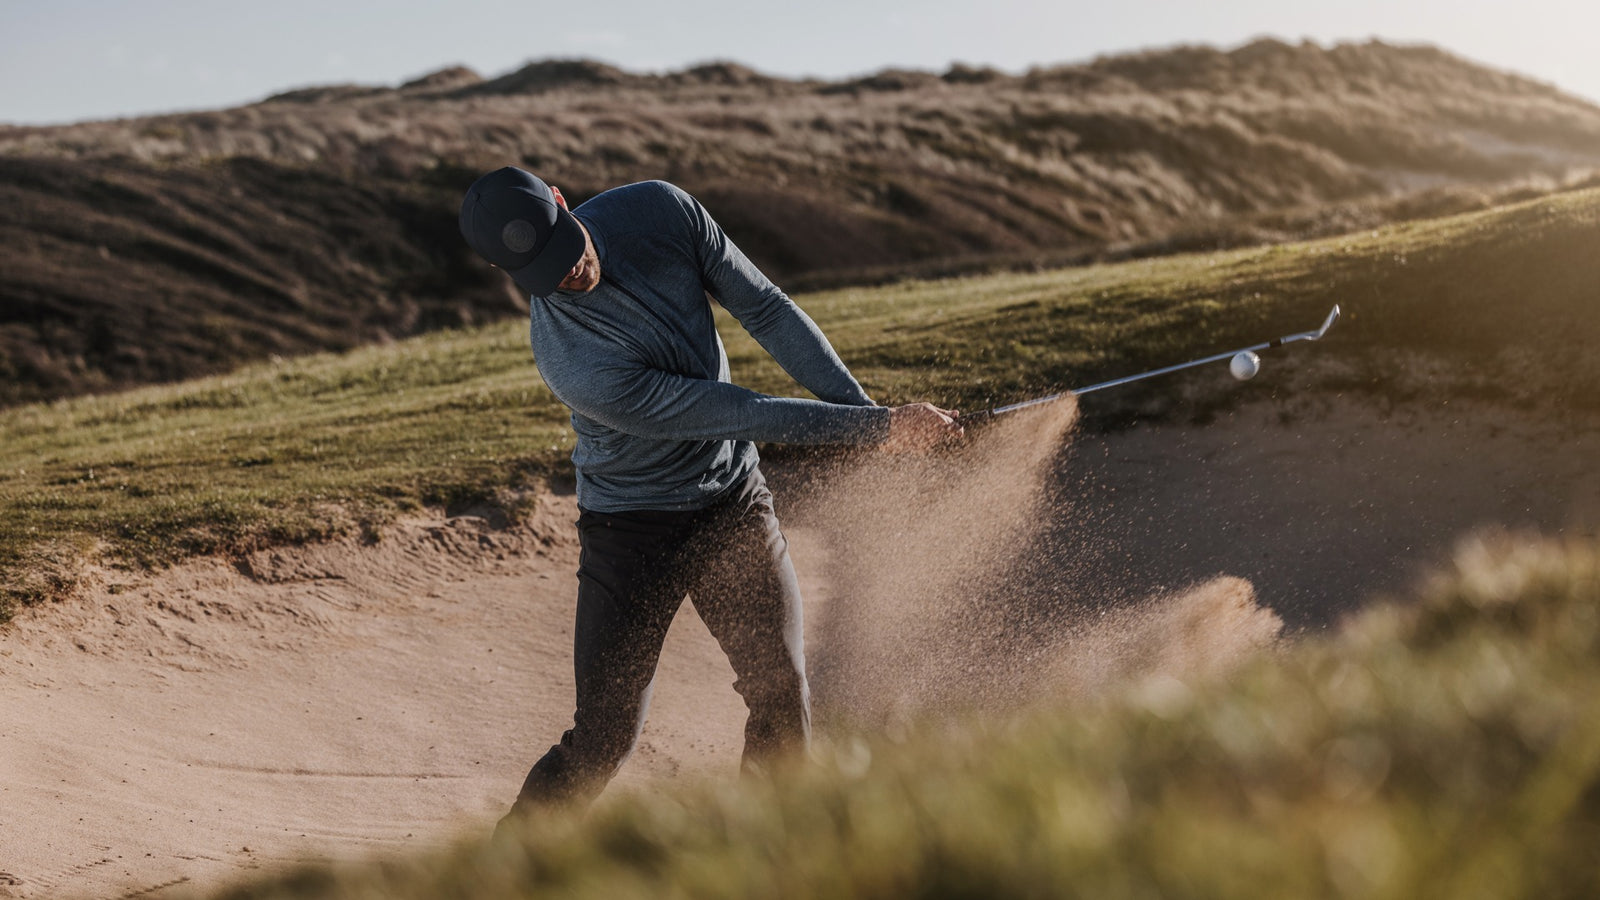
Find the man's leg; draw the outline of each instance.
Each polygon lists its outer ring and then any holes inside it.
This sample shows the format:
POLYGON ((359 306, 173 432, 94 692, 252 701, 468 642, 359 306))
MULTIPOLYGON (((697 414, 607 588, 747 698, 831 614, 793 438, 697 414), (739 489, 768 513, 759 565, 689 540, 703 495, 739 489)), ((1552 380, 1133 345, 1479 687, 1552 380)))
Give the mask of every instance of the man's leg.
POLYGON ((573 727, 531 768, 516 803, 517 810, 548 803, 592 799, 608 782, 632 750, 644 721, 656 667, 666 631, 685 593, 684 582, 672 574, 687 531, 687 514, 646 512, 609 514, 583 511, 578 522, 581 550, 574 648, 576 703, 573 727))
POLYGON ((805 748, 810 734, 809 694, 805 671, 802 604, 798 584, 764 479, 757 470, 731 502, 718 508, 716 517, 696 535, 685 555, 691 560, 702 554, 711 563, 697 572, 689 587, 693 605, 728 657, 737 677, 734 687, 745 700, 749 713, 745 733, 744 762, 750 764, 780 751, 805 748))

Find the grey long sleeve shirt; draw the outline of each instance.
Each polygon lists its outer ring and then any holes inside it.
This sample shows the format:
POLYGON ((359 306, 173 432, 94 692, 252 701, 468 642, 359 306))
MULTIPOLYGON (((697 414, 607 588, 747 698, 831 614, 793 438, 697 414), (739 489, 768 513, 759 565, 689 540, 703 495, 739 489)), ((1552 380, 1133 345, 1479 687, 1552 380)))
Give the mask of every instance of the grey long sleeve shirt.
POLYGON ((693 197, 666 182, 643 182, 605 191, 572 211, 591 235, 600 259, 601 283, 589 293, 560 291, 530 300, 531 344, 540 373, 558 399, 570 408, 577 441, 573 454, 580 507, 604 512, 634 509, 686 510, 704 507, 750 474, 758 460, 753 441, 797 443, 876 443, 887 437, 889 410, 875 406, 812 320, 746 258, 693 197), (767 396, 729 383, 728 360, 706 294, 715 298, 816 400, 767 396))

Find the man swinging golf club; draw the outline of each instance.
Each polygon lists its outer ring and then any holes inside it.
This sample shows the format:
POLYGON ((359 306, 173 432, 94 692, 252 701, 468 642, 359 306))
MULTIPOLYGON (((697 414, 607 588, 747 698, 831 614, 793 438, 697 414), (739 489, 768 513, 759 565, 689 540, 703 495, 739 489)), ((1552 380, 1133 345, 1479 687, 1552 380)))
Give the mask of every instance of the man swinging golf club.
POLYGON ((576 709, 572 728, 531 768, 513 808, 513 816, 546 803, 589 800, 603 788, 638 740, 664 635, 681 601, 688 595, 737 673, 735 686, 749 708, 743 756, 747 764, 809 740, 809 709, 798 585, 752 442, 875 444, 904 451, 930 447, 962 432, 952 413, 925 403, 889 408, 875 406, 812 320, 744 256, 696 199, 666 182, 642 182, 606 191, 569 212, 561 193, 530 173, 508 166, 477 179, 463 199, 459 226, 468 243, 530 296, 531 343, 538 369, 553 393, 572 413, 581 552, 575 635, 576 709), (767 396, 733 385, 707 294, 716 299, 816 400, 767 396))

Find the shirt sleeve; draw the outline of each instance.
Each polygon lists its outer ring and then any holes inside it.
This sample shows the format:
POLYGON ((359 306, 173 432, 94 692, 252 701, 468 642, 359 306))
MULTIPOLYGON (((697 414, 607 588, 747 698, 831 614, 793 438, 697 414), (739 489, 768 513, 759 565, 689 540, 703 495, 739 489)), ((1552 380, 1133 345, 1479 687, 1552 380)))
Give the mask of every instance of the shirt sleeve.
POLYGON ((570 386, 561 392, 561 400, 583 416, 615 430, 640 437, 665 440, 741 440, 805 444, 871 444, 883 441, 888 435, 889 409, 870 405, 846 405, 806 399, 769 396, 725 382, 690 377, 642 366, 610 366, 597 369, 579 386, 570 386))
POLYGON ((756 267, 728 237, 699 202, 689 194, 673 188, 687 214, 705 289, 725 307, 794 380, 825 402, 855 406, 871 406, 875 403, 858 383, 814 321, 756 267))

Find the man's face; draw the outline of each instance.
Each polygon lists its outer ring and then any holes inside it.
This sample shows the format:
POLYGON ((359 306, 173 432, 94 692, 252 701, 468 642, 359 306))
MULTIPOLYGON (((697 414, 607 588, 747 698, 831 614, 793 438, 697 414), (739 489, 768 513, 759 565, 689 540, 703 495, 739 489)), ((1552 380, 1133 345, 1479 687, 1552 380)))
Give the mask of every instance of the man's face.
MULTIPOLYGON (((589 293, 599 284, 601 272, 597 252, 587 228, 579 223, 584 236, 585 245, 582 255, 558 285, 559 290, 589 293)), ((564 209, 568 209, 567 204, 559 189, 551 185, 552 192, 556 201, 564 209)))

